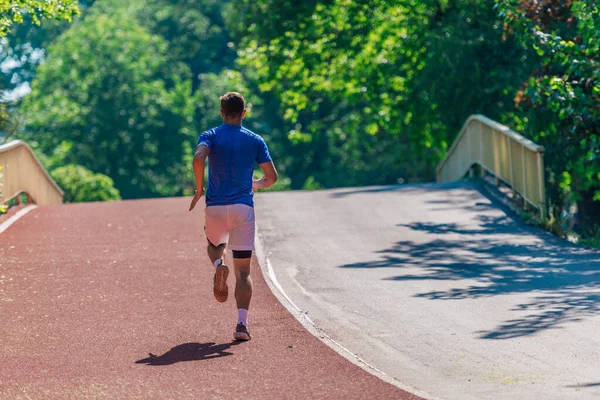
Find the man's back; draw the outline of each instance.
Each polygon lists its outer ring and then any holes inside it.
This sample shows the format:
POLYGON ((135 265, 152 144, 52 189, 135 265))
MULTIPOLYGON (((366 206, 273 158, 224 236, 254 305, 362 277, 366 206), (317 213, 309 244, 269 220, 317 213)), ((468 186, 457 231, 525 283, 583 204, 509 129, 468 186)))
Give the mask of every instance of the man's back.
POLYGON ((237 204, 244 204, 253 207, 252 177, 255 163, 261 164, 271 160, 266 144, 262 138, 249 130, 239 125, 224 124, 220 126, 205 132, 199 138, 198 145, 204 144, 210 149, 209 162, 209 185, 206 198, 206 205, 211 206, 237 204))

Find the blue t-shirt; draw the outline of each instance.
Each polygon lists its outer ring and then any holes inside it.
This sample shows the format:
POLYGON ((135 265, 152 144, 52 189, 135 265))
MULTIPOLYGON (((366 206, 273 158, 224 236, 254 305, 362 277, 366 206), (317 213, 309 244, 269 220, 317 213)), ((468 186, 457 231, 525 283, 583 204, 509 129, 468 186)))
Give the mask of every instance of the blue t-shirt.
POLYGON ((208 165, 209 165, 209 183, 206 198, 206 206, 228 205, 235 204, 243 204, 253 207, 252 177, 255 163, 261 164, 271 160, 267 145, 260 136, 245 128, 237 125, 224 124, 218 127, 202 133, 198 141, 198 146, 203 145, 207 146, 210 150, 208 165))

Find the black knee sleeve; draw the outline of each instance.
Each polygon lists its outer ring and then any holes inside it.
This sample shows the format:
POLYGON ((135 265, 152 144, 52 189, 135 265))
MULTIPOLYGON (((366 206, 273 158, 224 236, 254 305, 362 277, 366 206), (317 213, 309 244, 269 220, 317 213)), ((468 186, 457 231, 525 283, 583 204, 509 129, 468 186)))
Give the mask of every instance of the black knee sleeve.
POLYGON ((232 250, 233 256, 233 258, 240 259, 244 259, 251 258, 252 254, 252 251, 250 250, 232 250))

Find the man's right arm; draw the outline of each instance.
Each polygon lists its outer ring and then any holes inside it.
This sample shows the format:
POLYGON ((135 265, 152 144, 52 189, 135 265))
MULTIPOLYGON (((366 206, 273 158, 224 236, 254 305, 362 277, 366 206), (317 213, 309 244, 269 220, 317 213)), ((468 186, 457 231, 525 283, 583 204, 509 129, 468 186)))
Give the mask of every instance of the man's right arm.
POLYGON ((192 211, 199 200, 202 197, 204 189, 204 179, 205 161, 209 154, 212 146, 211 141, 211 131, 206 131, 200 136, 192 164, 193 171, 196 184, 196 191, 192 200, 189 210, 192 211))
POLYGON ((271 186, 276 183, 278 178, 278 174, 272 161, 269 161, 259 164, 259 166, 265 175, 262 178, 257 180, 253 180, 252 188, 254 192, 255 191, 261 189, 265 189, 271 186))

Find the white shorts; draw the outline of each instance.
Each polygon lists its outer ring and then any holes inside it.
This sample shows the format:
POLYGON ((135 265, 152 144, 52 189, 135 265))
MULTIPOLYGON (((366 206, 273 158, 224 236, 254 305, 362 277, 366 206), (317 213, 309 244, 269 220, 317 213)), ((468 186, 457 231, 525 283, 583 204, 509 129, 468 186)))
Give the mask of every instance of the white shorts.
POLYGON ((209 206, 205 208, 205 234, 210 243, 216 246, 222 244, 227 243, 230 250, 243 251, 254 250, 255 230, 255 219, 254 208, 243 204, 232 204, 234 205, 214 206, 209 206))

